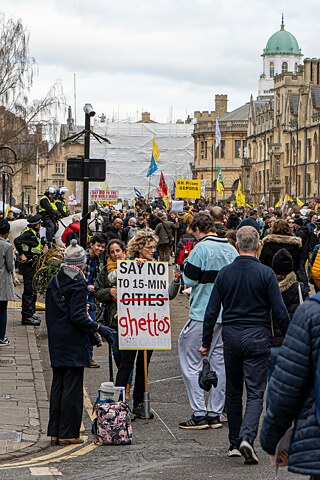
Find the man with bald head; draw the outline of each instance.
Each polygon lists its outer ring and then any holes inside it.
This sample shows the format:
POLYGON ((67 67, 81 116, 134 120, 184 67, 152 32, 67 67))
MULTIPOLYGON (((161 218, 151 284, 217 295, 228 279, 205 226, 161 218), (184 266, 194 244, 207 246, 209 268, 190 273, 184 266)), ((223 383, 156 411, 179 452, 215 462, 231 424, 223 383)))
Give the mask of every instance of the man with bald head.
POLYGON ((214 228, 215 226, 217 236, 221 238, 225 238, 226 233, 227 229, 225 225, 223 224, 224 220, 224 216, 222 207, 217 206, 215 206, 210 209, 210 214, 214 222, 214 228))

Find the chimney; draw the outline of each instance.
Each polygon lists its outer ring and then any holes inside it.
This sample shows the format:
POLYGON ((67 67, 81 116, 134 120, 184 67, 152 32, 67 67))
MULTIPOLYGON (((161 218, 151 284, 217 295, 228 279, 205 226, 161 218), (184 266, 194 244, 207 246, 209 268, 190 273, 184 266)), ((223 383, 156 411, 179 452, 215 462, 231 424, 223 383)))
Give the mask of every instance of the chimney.
POLYGON ((150 123, 150 113, 148 112, 142 112, 142 123, 150 123))
POLYGON ((219 118, 226 114, 227 114, 227 107, 228 97, 227 95, 217 94, 215 96, 215 111, 216 117, 220 117, 219 118))

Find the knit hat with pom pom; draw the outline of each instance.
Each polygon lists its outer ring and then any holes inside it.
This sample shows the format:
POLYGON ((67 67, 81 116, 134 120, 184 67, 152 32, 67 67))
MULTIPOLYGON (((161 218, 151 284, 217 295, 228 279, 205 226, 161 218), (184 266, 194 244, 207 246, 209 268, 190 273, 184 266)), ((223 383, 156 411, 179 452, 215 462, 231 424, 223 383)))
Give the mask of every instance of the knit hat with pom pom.
POLYGON ((64 255, 64 263, 68 265, 72 265, 80 267, 84 265, 86 262, 86 253, 84 249, 79 245, 78 246, 77 241, 76 239, 72 239, 69 247, 65 250, 64 255))

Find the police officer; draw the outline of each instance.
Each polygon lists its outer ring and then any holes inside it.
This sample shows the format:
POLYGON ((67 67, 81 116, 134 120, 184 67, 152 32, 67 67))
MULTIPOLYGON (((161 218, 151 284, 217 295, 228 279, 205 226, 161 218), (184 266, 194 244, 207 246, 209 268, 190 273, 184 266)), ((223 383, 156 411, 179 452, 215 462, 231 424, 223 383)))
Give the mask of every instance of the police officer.
POLYGON ((21 264, 21 268, 24 284, 24 288, 22 296, 22 324, 27 325, 40 326, 40 321, 39 317, 35 315, 36 308, 35 305, 37 296, 32 287, 33 278, 36 271, 36 263, 41 253, 46 253, 49 248, 45 245, 42 247, 39 233, 40 229, 41 215, 37 214, 28 218, 28 222, 27 226, 21 234, 14 241, 15 246, 19 255, 19 260, 21 264))
POLYGON ((68 189, 66 187, 62 187, 56 191, 56 198, 55 202, 56 206, 62 217, 66 217, 70 215, 69 214, 67 207, 65 203, 65 198, 64 196, 67 191, 68 193, 68 189))
POLYGON ((49 187, 46 191, 44 195, 40 199, 38 208, 38 212, 42 217, 42 221, 43 225, 46 229, 46 237, 48 242, 52 243, 54 236, 58 229, 58 220, 61 216, 56 204, 55 191, 54 187, 49 187))

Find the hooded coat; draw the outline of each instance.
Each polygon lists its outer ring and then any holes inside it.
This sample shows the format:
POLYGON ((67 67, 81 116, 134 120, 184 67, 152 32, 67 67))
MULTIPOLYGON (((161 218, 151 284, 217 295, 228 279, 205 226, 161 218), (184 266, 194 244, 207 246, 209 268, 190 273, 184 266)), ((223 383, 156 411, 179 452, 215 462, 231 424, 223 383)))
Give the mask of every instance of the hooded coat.
POLYGON ((274 256, 280 249, 285 248, 291 255, 293 259, 293 270, 296 274, 300 268, 301 250, 302 243, 300 238, 295 236, 273 234, 269 234, 262 239, 262 248, 259 256, 259 260, 265 265, 272 267, 272 261, 274 256))

